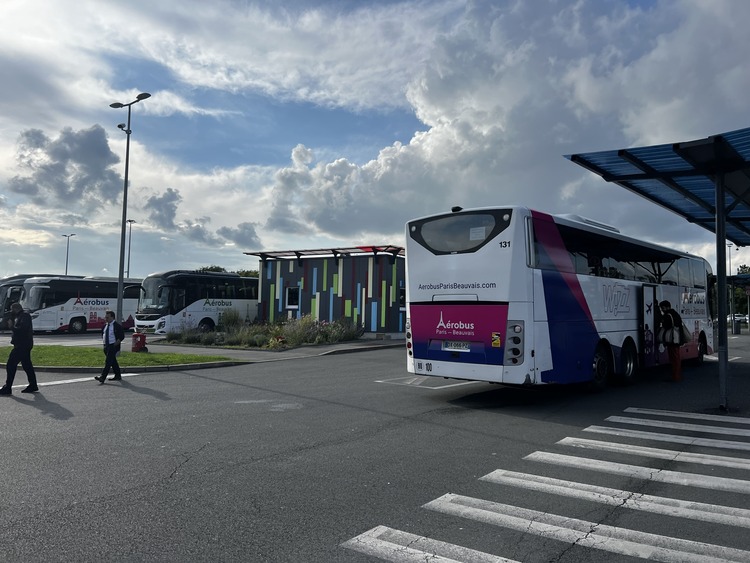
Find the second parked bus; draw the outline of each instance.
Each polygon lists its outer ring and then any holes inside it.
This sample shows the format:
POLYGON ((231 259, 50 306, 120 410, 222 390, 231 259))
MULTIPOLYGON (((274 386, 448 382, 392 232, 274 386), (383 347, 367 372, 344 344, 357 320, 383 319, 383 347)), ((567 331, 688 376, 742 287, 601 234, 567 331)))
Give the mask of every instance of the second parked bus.
POLYGON ((462 210, 416 219, 406 223, 407 339, 407 370, 418 374, 519 385, 590 382, 600 388, 614 375, 631 382, 638 367, 669 363, 666 350, 655 338, 659 321, 659 301, 668 300, 681 315, 693 337, 682 349, 682 358, 700 361, 713 351, 713 323, 709 308, 710 265, 702 258, 625 236, 615 229, 577 216, 554 216, 519 206, 462 210))
POLYGON ((224 312, 234 310, 243 322, 252 322, 257 318, 258 295, 258 277, 243 277, 236 273, 201 271, 173 270, 148 275, 143 281, 142 292, 135 321, 136 331, 146 333, 166 334, 172 332, 177 333, 190 329, 198 329, 202 331, 211 331, 218 325, 224 312))

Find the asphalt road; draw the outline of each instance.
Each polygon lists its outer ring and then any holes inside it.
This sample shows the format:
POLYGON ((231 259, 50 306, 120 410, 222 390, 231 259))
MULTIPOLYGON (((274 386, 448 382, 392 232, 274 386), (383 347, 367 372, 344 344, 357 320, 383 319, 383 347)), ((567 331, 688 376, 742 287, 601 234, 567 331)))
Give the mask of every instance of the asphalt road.
POLYGON ((5 481, 0 504, 0 552, 6 561, 418 561, 420 549, 462 561, 489 561, 479 553, 521 561, 622 562, 657 553, 664 562, 711 556, 719 560, 750 560, 750 515, 740 511, 748 506, 750 454, 750 337, 730 339, 730 417, 718 413, 716 362, 686 369, 683 384, 665 382, 666 371, 649 372, 639 385, 592 394, 576 389, 525 390, 408 376, 400 348, 215 369, 126 375, 124 383, 100 385, 87 376, 48 374, 41 394, 0 397, 0 463, 5 481), (573 490, 571 482, 713 505, 726 514, 713 523, 654 510, 621 507, 633 493, 610 504, 519 486, 497 470, 521 473, 519 483, 544 478, 562 480, 561 489, 573 490), (730 446, 662 442, 656 434, 726 441, 730 446), (637 437, 595 433, 591 427, 650 433, 637 437), (626 445, 623 450, 601 451, 582 439, 626 445), (635 446, 668 451, 668 459, 656 458, 635 446), (681 460, 681 451, 721 457, 681 460), (675 411, 698 417, 690 418, 629 408, 675 411), (696 424, 705 428, 658 426, 665 423, 696 424), (553 514, 563 519, 544 523, 553 514))

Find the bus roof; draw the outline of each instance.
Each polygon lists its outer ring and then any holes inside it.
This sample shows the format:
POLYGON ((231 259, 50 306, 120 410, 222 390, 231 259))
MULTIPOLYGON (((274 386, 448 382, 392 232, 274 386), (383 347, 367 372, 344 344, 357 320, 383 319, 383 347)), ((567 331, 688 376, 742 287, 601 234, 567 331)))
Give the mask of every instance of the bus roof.
POLYGON ((165 278, 181 275, 199 276, 222 277, 243 277, 235 272, 220 272, 212 271, 190 270, 170 270, 168 271, 152 273, 146 276, 146 278, 161 277, 167 277, 165 278))
MULTIPOLYGON (((556 223, 591 232, 617 240, 621 240, 647 248, 653 251, 654 260, 661 260, 676 256, 705 260, 702 257, 623 234, 615 227, 589 219, 569 214, 552 214, 539 211, 553 217, 556 223)), ((518 210, 527 215, 537 211, 527 207, 518 205, 509 205, 505 206, 490 206, 464 209, 456 206, 449 212, 435 214, 409 220, 407 224, 413 222, 441 216, 449 216, 455 213, 468 212, 494 211, 500 209, 518 210)))
MULTIPOLYGON (((91 276, 87 277, 75 276, 51 276, 37 275, 32 277, 27 278, 24 283, 35 284, 48 283, 52 281, 73 281, 77 283, 111 282, 118 283, 119 279, 115 277, 95 277, 91 276)), ((141 279, 124 278, 124 283, 137 285, 141 283, 141 279)))

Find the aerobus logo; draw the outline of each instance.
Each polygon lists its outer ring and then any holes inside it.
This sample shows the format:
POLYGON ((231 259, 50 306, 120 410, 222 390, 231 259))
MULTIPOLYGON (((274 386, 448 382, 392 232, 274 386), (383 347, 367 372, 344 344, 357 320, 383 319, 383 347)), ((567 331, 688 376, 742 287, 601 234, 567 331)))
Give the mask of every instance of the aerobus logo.
POLYGON ((215 307, 227 307, 232 306, 232 302, 228 300, 214 299, 207 299, 204 303, 204 307, 208 306, 215 307))
POLYGON ((78 297, 73 305, 94 306, 107 306, 110 304, 110 300, 106 299, 82 299, 78 297))
POLYGON ((630 288, 627 287, 621 284, 614 284, 612 285, 603 285, 604 311, 609 312, 616 316, 621 313, 630 313, 630 288))
POLYGON ((448 320, 446 323, 443 318, 443 312, 441 309, 440 318, 435 330, 436 334, 448 334, 448 331, 452 331, 453 334, 462 335, 468 335, 472 334, 475 326, 473 322, 454 321, 448 320))

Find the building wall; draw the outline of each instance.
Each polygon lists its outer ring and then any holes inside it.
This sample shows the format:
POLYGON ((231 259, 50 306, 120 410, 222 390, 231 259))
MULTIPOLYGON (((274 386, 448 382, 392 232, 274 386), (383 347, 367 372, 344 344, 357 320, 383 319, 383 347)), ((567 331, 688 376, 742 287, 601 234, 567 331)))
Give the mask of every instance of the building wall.
POLYGON ((403 256, 377 255, 326 257, 315 257, 296 259, 268 259, 260 261, 260 294, 259 313, 261 320, 273 322, 286 318, 299 318, 304 315, 312 315, 316 320, 331 321, 347 318, 364 327, 366 332, 380 332, 391 333, 404 331, 405 313, 403 300, 405 288, 405 266, 403 256), (299 304, 295 307, 289 305, 289 288, 299 288, 299 304))

